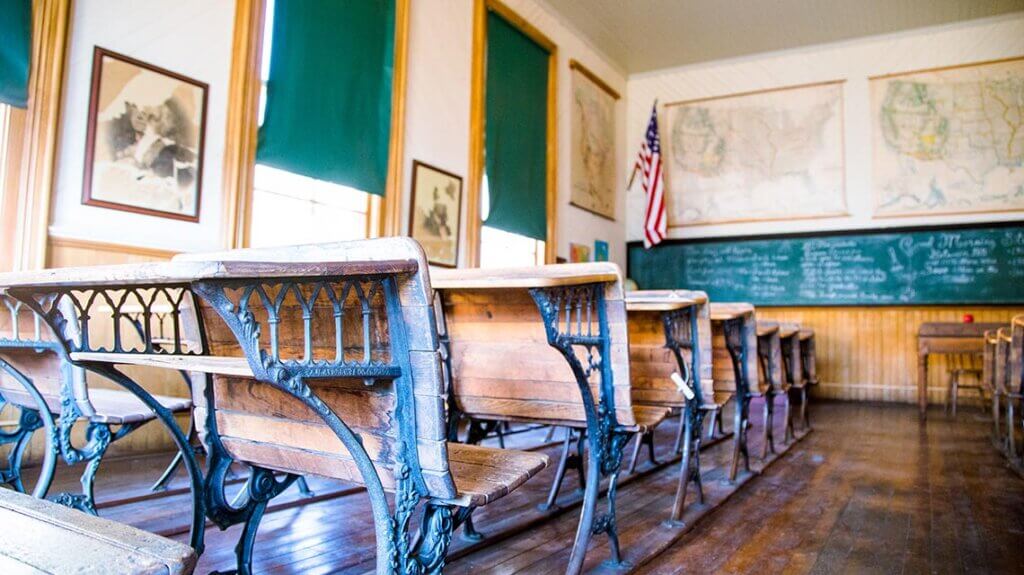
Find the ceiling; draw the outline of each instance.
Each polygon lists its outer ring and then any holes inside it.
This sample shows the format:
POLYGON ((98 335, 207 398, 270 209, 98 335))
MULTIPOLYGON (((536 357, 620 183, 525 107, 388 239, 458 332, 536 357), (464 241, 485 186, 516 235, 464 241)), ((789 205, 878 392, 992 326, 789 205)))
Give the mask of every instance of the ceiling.
POLYGON ((999 15, 1024 9, 1024 0, 546 0, 547 4, 587 37, 602 52, 629 74, 768 51, 773 51, 999 15))

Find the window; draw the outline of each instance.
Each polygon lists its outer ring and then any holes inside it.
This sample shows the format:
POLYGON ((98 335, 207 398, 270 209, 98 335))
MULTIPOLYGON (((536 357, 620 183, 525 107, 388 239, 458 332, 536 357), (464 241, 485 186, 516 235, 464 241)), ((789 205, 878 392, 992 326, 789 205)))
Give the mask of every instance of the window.
POLYGON ((9 271, 13 269, 16 222, 16 216, 18 196, 17 191, 21 158, 22 139, 26 114, 24 110, 0 103, 0 271, 9 271))
MULTIPOLYGON (((508 232, 489 226, 483 225, 481 229, 480 242, 480 267, 489 268, 543 265, 545 261, 545 242, 524 235, 508 232)), ((490 208, 490 196, 487 176, 485 174, 481 186, 481 220, 486 221, 490 208)))
MULTIPOLYGON (((308 177, 257 163, 254 174, 253 186, 250 246, 257 247, 361 239, 370 236, 370 218, 372 195, 360 190, 308 177)), ((261 60, 261 87, 258 122, 262 127, 266 112, 267 90, 273 41, 273 32, 275 0, 267 0, 263 49, 261 60)))

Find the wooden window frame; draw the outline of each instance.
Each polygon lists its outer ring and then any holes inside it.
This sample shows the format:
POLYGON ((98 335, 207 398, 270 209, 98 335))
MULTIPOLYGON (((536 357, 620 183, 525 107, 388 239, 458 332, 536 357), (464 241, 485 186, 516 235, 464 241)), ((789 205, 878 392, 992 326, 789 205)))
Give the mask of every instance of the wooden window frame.
POLYGON ((55 164, 61 121, 60 117, 72 6, 71 0, 33 0, 31 55, 27 109, 24 114, 11 114, 19 117, 9 127, 8 136, 10 145, 4 195, 3 222, 6 231, 9 217, 13 216, 12 229, 4 233, 4 245, 10 248, 9 254, 0 254, 0 259, 5 267, 17 271, 40 269, 48 265, 47 252, 49 222, 55 176, 55 164))
MULTIPOLYGON (((237 0, 236 5, 228 101, 234 104, 228 108, 223 177, 225 246, 229 249, 248 247, 251 235, 253 184, 256 155, 261 78, 260 69, 266 11, 266 0, 237 0)), ((401 182, 404 147, 410 0, 396 0, 394 64, 388 165, 384 197, 369 194, 367 237, 400 235, 402 201, 401 182)))
POLYGON ((470 149, 467 200, 466 253, 470 267, 478 267, 480 263, 481 237, 480 197, 485 165, 485 107, 486 85, 487 17, 488 10, 495 12, 536 43, 549 52, 548 71, 546 154, 546 208, 547 214, 545 248, 545 263, 555 263, 557 256, 557 108, 558 47, 551 39, 521 16, 499 0, 474 0, 474 24, 471 71, 471 92, 469 145, 470 149))

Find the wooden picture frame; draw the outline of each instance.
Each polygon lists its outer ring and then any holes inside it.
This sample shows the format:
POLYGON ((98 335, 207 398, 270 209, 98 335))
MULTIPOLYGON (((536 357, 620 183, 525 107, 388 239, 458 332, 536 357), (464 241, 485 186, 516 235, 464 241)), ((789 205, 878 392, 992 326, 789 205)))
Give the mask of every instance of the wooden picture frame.
POLYGON ((82 203, 86 205, 198 223, 200 213, 208 95, 208 84, 97 46, 93 55, 92 78, 88 117, 82 203))
POLYGON ((426 253, 429 264, 452 268, 457 267, 459 255, 459 242, 462 225, 462 210, 463 178, 458 175, 417 160, 413 160, 412 190, 409 219, 409 235, 420 243, 426 253), (451 213, 455 213, 453 230, 451 223, 451 213))
POLYGON ((575 59, 570 59, 570 88, 573 98, 573 107, 570 119, 570 205, 610 221, 615 221, 617 207, 616 144, 616 121, 617 105, 620 95, 597 75, 575 59))
MULTIPOLYGON (((968 159, 961 157, 949 161, 957 167, 942 173, 932 167, 946 163, 945 153, 923 160, 931 152, 926 145, 914 153, 892 152, 891 134, 886 136, 882 120, 883 111, 896 115, 907 115, 911 111, 899 110, 899 104, 890 107, 889 81, 915 85, 915 95, 927 95, 931 100, 928 110, 938 116, 958 108, 956 103, 935 95, 930 87, 922 93, 929 80, 938 80, 940 76, 959 72, 976 74, 972 81, 982 82, 990 79, 994 69, 1010 67, 1024 68, 1024 56, 1004 58, 888 73, 868 77, 869 109, 871 125, 871 157, 872 219, 925 218, 971 214, 977 215, 1020 212, 1024 207, 1024 202, 1013 200, 1012 190, 1021 183, 1021 170, 1008 162, 997 166, 1005 169, 1004 180, 988 186, 991 173, 985 172, 975 195, 982 199, 976 206, 968 203, 975 198, 966 198, 963 194, 946 197, 949 190, 963 190, 966 186, 977 182, 968 159), (937 194, 943 201, 930 206, 928 196, 937 194), (946 179, 952 174, 972 174, 958 181, 946 179), (902 183, 910 183, 903 193, 894 193, 902 183), (1001 206, 996 198, 1005 197, 1001 206)), ((988 134, 997 132, 991 118, 979 113, 978 109, 965 106, 964 117, 949 116, 942 119, 955 126, 986 125, 988 134)), ((955 134, 946 137, 979 142, 973 148, 980 154, 986 134, 976 140, 971 135, 955 134)), ((958 89, 970 94, 963 80, 947 78, 946 86, 960 86, 948 89, 951 94, 958 89)), ((1006 121, 1001 112, 993 119, 1006 121)), ((1010 125, 1004 133, 1013 133, 1014 127, 1010 125)))

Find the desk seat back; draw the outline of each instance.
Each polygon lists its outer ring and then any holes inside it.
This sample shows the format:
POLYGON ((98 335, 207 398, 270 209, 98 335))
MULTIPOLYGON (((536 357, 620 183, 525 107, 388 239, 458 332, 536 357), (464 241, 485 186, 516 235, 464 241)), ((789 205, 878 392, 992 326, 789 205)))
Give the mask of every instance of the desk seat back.
MULTIPOLYGON (((489 288, 445 289, 440 292, 450 344, 453 392, 456 406, 463 414, 482 419, 532 421, 579 426, 585 425, 586 417, 578 384, 568 363, 559 351, 549 345, 541 315, 527 288, 489 288)), ((621 277, 603 287, 604 303, 610 341, 610 357, 617 422, 623 425, 635 425, 630 393, 629 343, 621 277)), ((568 264, 584 274, 618 268, 613 263, 568 264)), ((599 369, 590 378, 590 387, 596 402, 601 397, 599 369)), ((598 334, 598 312, 588 315, 593 333, 598 334)), ((588 359, 583 350, 577 349, 577 356, 585 367, 588 359)), ((545 266, 534 271, 542 274, 545 266)))
MULTIPOLYGON (((663 313, 659 311, 628 311, 628 324, 630 351, 631 393, 636 404, 681 407, 685 405, 685 398, 671 379, 671 374, 680 370, 673 353, 667 348, 663 313)), ((698 301, 691 311, 697 314, 700 381, 702 394, 706 402, 713 398, 711 330, 708 300, 705 293, 680 290, 641 290, 629 294, 669 297, 677 296, 698 301)), ((693 363, 692 350, 683 349, 682 353, 685 361, 692 367, 693 363)), ((683 328, 689 330, 689 324, 683 328)))
MULTIPOLYGON (((57 340, 44 322, 37 320, 37 316, 30 308, 5 295, 0 294, 0 356, 31 381, 36 388, 51 406, 51 411, 59 411, 62 387, 66 380, 80 410, 88 416, 94 412, 89 401, 84 371, 63 360, 63 350, 57 346, 57 340), (34 341, 54 346, 40 352, 30 346, 34 341)), ((0 370, 0 396, 11 403, 34 409, 39 408, 21 383, 4 370, 0 370)), ((73 307, 65 305, 62 310, 66 317, 75 318, 73 307)), ((73 336, 76 332, 77 322, 69 320, 68 329, 73 336)))
POLYGON ((989 330, 984 332, 984 340, 982 372, 982 386, 987 389, 990 393, 1001 392, 997 387, 996 376, 996 361, 998 342, 998 334, 996 330, 989 330))
POLYGON ((817 368, 816 343, 816 333, 811 329, 807 328, 803 328, 800 333, 801 345, 801 356, 803 376, 807 384, 814 385, 818 383, 816 368, 817 368))
MULTIPOLYGON (((361 379, 306 379, 313 391, 360 438, 386 489, 394 488, 394 468, 404 425, 414 425, 417 456, 426 486, 431 496, 450 499, 456 495, 450 472, 444 433, 444 389, 426 260, 419 245, 407 237, 375 240, 235 251, 184 256, 176 259, 269 262, 336 262, 415 261, 419 268, 413 273, 392 274, 382 265, 376 278, 393 278, 397 288, 401 326, 389 322, 383 283, 363 275, 329 283, 314 277, 296 280, 303 297, 311 305, 310 349, 315 360, 334 360, 337 350, 336 329, 340 319, 344 360, 357 363, 364 360, 364 338, 368 337, 370 354, 374 362, 404 365, 401 378, 369 385, 361 379), (410 386, 413 393, 412 419, 404 419, 396 413, 399 386, 410 386), (332 286, 343 310, 338 316, 326 290, 332 286), (403 346, 408 346, 407 358, 400 357, 403 346), (370 321, 362 322, 364 312, 370 321)), ((347 449, 314 411, 292 396, 268 384, 242 377, 214 376, 211 381, 213 404, 208 406, 205 383, 193 385, 197 427, 207 434, 207 414, 212 408, 222 444, 234 458, 263 467, 302 474, 315 474, 360 483, 364 481, 347 449)), ((306 345, 303 312, 294 290, 283 296, 277 333, 281 360, 303 359, 306 345)), ((199 304, 209 354, 220 356, 243 356, 236 337, 213 308, 204 302, 199 304)), ((261 342, 271 336, 267 312, 254 295, 250 308, 259 323, 261 342)), ((280 293, 283 283, 269 279, 263 287, 271 299, 280 293)))
POLYGON ((760 321, 758 327, 771 327, 758 337, 757 352, 759 363, 758 377, 766 386, 771 386, 777 390, 781 389, 784 383, 784 352, 777 322, 769 321, 760 321))
MULTIPOLYGON (((736 377, 731 357, 725 344, 725 335, 723 322, 712 321, 713 370, 714 388, 721 391, 736 391, 736 377)), ((746 368, 748 376, 748 390, 753 394, 758 395, 764 392, 767 385, 760 374, 756 329, 757 323, 756 311, 751 311, 743 316, 742 338, 745 342, 749 350, 746 360, 746 368)), ((712 303, 713 308, 719 305, 728 306, 743 306, 747 304, 720 304, 712 303)))
POLYGON ((1016 392, 1024 392, 1024 315, 1020 315, 1013 318, 1011 322, 1011 337, 1009 355, 1009 361, 1010 365, 1009 374, 1010 381, 1008 385, 1016 392))
POLYGON ((1010 363, 1011 341, 1011 332, 1009 328, 1000 328, 996 331, 995 358, 995 377, 994 384, 998 393, 1003 394, 1019 391, 1019 388, 1014 388, 1011 384, 1011 368, 1010 363))

